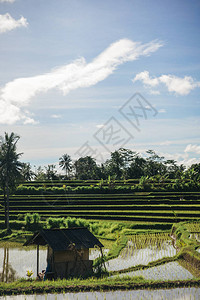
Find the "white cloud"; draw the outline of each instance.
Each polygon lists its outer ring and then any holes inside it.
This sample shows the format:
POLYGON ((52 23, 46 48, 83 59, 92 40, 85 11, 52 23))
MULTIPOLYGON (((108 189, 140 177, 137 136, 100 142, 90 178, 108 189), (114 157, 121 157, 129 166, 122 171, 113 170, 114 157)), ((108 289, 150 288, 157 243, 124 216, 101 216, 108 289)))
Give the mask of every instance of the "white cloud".
POLYGON ((156 90, 150 90, 150 94, 155 95, 160 95, 160 92, 156 90))
POLYGON ((181 78, 171 75, 163 75, 159 78, 160 80, 160 82, 164 83, 167 87, 169 92, 174 92, 181 95, 186 95, 190 93, 191 91, 197 87, 200 87, 200 82, 195 82, 192 77, 188 76, 183 77, 185 78, 181 78))
POLYGON ((173 142, 168 140, 165 141, 160 143, 161 146, 168 146, 173 144, 173 142))
POLYGON ((50 116, 52 117, 50 118, 59 119, 61 118, 61 115, 54 114, 50 116))
POLYGON ((98 128, 103 128, 104 126, 104 124, 99 124, 95 126, 98 128))
POLYGON ((122 39, 112 44, 91 62, 87 64, 84 58, 81 58, 67 65, 55 69, 45 74, 32 77, 23 78, 19 78, 7 83, 5 86, 0 89, 0 100, 3 106, 7 108, 6 116, 2 115, 4 111, 0 114, 0 123, 15 123, 16 121, 26 119, 26 114, 23 113, 21 108, 27 105, 33 97, 40 93, 44 93, 52 89, 60 90, 65 95, 71 91, 80 88, 92 86, 105 79, 115 71, 118 66, 126 62, 135 60, 142 56, 150 55, 153 52, 157 51, 162 45, 162 43, 158 41, 152 41, 146 44, 143 44, 126 39, 122 39), (15 118, 9 118, 8 109, 15 110, 15 118))
POLYGON ((10 103, 6 103, 6 102, 0 99, 0 124, 11 124, 15 123, 20 120, 24 120, 24 124, 34 124, 35 122, 31 117, 30 119, 29 114, 27 111, 26 114, 28 115, 24 116, 23 114, 20 110, 20 108, 10 103))
POLYGON ((27 27, 28 23, 26 19, 22 16, 19 20, 15 20, 9 13, 4 14, 6 15, 0 15, 0 33, 4 33, 8 31, 10 31, 19 27, 27 27))
POLYGON ((195 153, 200 154, 200 146, 196 145, 188 144, 185 149, 184 152, 188 153, 189 152, 190 153, 191 152, 195 153))
POLYGON ((160 151, 156 152, 161 156, 163 156, 166 158, 164 159, 171 160, 175 160, 177 163, 177 165, 181 165, 182 164, 188 168, 189 167, 193 164, 198 163, 199 163, 199 159, 198 159, 194 157, 189 157, 188 153, 174 153, 158 152, 160 151))
MULTIPOLYGON (((137 81, 142 81, 145 86, 146 87, 150 87, 150 88, 154 87, 158 87, 160 84, 164 84, 167 88, 169 92, 173 92, 176 94, 183 95, 187 95, 194 89, 198 87, 200 87, 200 82, 196 82, 191 76, 186 76, 183 78, 178 77, 173 75, 162 75, 159 77, 150 77, 149 73, 148 71, 144 71, 142 72, 137 74, 133 80, 132 79, 133 83, 137 81)), ((160 92, 150 90, 150 93, 158 94, 160 92)))
POLYGON ((160 113, 166 113, 166 110, 165 109, 161 109, 157 111, 160 113))
POLYGON ((0 3, 8 2, 9 3, 14 3, 16 1, 14 0, 0 0, 0 3))
POLYGON ((186 159, 180 162, 179 164, 182 164, 186 166, 187 167, 189 167, 194 164, 198 164, 199 163, 199 159, 195 158, 189 158, 187 159, 186 159))
POLYGON ((144 71, 142 72, 137 74, 133 80, 133 82, 138 81, 142 81, 145 85, 153 87, 158 86, 159 82, 159 79, 157 78, 150 78, 149 73, 148 71, 144 71))

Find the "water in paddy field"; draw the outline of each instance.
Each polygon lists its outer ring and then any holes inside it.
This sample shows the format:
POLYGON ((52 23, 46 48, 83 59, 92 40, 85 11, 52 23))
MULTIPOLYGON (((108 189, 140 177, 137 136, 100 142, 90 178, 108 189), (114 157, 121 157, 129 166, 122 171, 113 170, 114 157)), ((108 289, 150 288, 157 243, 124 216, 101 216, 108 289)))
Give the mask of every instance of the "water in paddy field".
MULTIPOLYGON (((116 271, 125 269, 139 265, 147 265, 149 262, 157 260, 164 257, 170 257, 175 256, 176 252, 169 237, 168 233, 157 233, 155 234, 146 234, 130 236, 127 246, 123 249, 118 257, 109 261, 106 263, 108 271, 116 271)), ((37 256, 36 249, 20 246, 12 245, 12 243, 5 243, 1 248, 0 244, 0 281, 9 282, 22 278, 26 278, 27 270, 33 271, 33 278, 36 277, 36 267, 37 256)), ((195 278, 192 274, 177 262, 171 262, 160 266, 154 267, 148 269, 131 272, 127 272, 120 275, 121 276, 127 275, 132 276, 142 276, 147 279, 162 280, 178 280, 195 278)), ((41 247, 39 255, 39 271, 45 270, 46 268, 47 249, 41 247)), ((101 255, 99 249, 90 249, 90 259, 93 260, 101 255)), ((104 253, 107 254, 108 249, 103 249, 104 253)))
MULTIPOLYGON (((7 282, 14 281, 20 278, 25 278, 26 276, 27 270, 33 271, 33 278, 36 277, 37 269, 37 255, 36 248, 31 247, 16 246, 16 244, 12 245, 12 243, 5 243, 4 247, 0 247, 0 281, 7 282)), ((46 262, 47 254, 47 250, 43 248, 39 252, 39 271, 46 270, 47 263, 46 262)), ((90 259, 93 260, 101 255, 99 249, 90 249, 90 259)), ((109 251, 106 249, 102 252, 106 253, 109 251)))
MULTIPOLYGON (((18 247, 14 247, 9 243, 10 244, 5 244, 4 247, 0 247, 0 281, 7 282, 13 281, 23 277, 25 279, 27 270, 32 271, 33 271, 33 277, 36 277, 37 269, 36 271, 37 265, 37 258, 36 249, 25 247, 20 246, 18 247)), ((40 263, 39 264, 40 269, 38 270, 46 269, 46 259, 47 253, 46 249, 41 249, 39 255, 39 259, 40 263)))
MULTIPOLYGON (((167 281, 186 280, 193 279, 194 277, 189 271, 184 268, 185 267, 180 266, 178 262, 170 262, 159 266, 153 267, 147 269, 130 272, 123 273, 117 276, 119 276, 119 277, 128 276, 134 277, 137 276, 141 276, 147 280, 158 280, 167 281)), ((114 278, 118 275, 114 275, 109 278, 114 278)))
POLYGON ((129 268, 134 266, 141 265, 147 265, 150 261, 155 261, 164 257, 172 257, 176 255, 176 249, 172 246, 172 241, 166 233, 161 233, 159 234, 154 234, 136 235, 130 238, 126 247, 123 249, 118 257, 114 259, 109 261, 106 266, 109 271, 117 271, 129 268))
POLYGON ((191 239, 195 239, 196 241, 200 242, 200 233, 191 233, 190 236, 191 239))
POLYGON ((143 290, 125 291, 103 292, 98 292, 76 293, 58 294, 36 295, 28 295, 8 296, 0 297, 0 300, 36 300, 34 299, 41 300, 126 300, 143 300, 141 299, 151 300, 196 300, 200 299, 200 288, 175 288, 177 289, 153 290, 143 290))

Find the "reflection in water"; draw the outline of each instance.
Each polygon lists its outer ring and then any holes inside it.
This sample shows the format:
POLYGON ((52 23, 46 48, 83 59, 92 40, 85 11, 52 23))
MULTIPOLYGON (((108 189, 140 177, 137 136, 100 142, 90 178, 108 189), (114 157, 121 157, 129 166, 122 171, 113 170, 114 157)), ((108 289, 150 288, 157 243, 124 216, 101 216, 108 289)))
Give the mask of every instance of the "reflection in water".
POLYGON ((176 255, 176 250, 173 246, 168 234, 164 233, 157 234, 153 234, 135 235, 130 238, 126 247, 123 249, 118 257, 107 262, 106 265, 108 271, 116 271, 126 269, 134 266, 141 265, 146 265, 150 262, 155 261, 164 257, 172 257, 176 255))
MULTIPOLYGON (((13 281, 18 279, 21 278, 25 278, 26 276, 27 270, 32 271, 33 271, 33 278, 36 277, 37 270, 36 269, 36 264, 37 256, 36 249, 31 249, 23 247, 23 248, 13 247, 9 245, 4 246, 6 247, 1 247, 0 250, 0 281, 7 282, 13 281)), ((46 250, 41 249, 40 252, 40 256, 39 254, 40 259, 39 270, 45 269, 46 267, 46 254, 47 256, 46 250)))
POLYGON ((191 233, 189 238, 191 239, 195 239, 196 241, 200 242, 200 233, 191 233))
POLYGON ((194 278, 192 274, 187 270, 184 267, 180 266, 178 262, 171 262, 158 266, 142 270, 143 269, 131 272, 128 272, 110 277, 110 278, 114 278, 118 276, 120 277, 129 276, 133 277, 137 276, 141 276, 145 278, 147 280, 160 280, 165 281, 170 280, 174 281, 179 280, 187 280, 192 279, 194 278))
POLYGON ((8 247, 4 247, 4 256, 3 261, 2 272, 0 272, 0 281, 3 282, 11 282, 15 280, 16 280, 16 272, 9 263, 9 249, 8 247))
POLYGON ((8 296, 4 296, 0 297, 0 300, 36 300, 34 299, 41 300, 95 300, 93 299, 100 300, 120 300, 124 299, 129 300, 139 300, 143 299, 156 300, 162 300, 160 299, 167 300, 171 299, 182 300, 195 300, 199 299, 200 292, 200 288, 177 288, 175 289, 170 289, 148 290, 138 290, 122 291, 100 292, 91 292, 71 293, 38 295, 28 295, 8 296))
MULTIPOLYGON (((13 281, 22 278, 26 277, 27 270, 33 271, 33 278, 36 277, 37 269, 36 271, 37 261, 37 253, 35 248, 24 247, 20 247, 13 246, 9 244, 3 247, 0 247, 0 281, 7 282, 13 281)), ((46 269, 47 252, 46 248, 42 248, 39 252, 39 271, 46 269)), ((100 251, 97 249, 90 249, 90 259, 95 259, 100 255, 100 251)), ((108 249, 105 249, 104 252, 108 252, 108 249)))

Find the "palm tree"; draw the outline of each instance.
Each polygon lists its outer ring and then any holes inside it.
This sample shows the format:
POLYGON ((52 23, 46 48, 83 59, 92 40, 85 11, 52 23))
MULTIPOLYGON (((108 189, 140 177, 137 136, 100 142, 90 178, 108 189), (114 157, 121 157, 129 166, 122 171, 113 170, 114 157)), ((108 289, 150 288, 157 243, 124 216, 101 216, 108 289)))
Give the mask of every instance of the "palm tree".
POLYGON ((32 170, 30 163, 22 163, 21 173, 25 181, 31 181, 35 175, 35 174, 32 170))
POLYGON ((22 176, 20 172, 21 172, 22 163, 20 162, 19 161, 19 157, 23 154, 21 153, 16 153, 17 143, 20 137, 14 133, 12 132, 9 136, 6 132, 4 137, 0 137, 0 185, 2 189, 4 194, 5 214, 5 225, 7 229, 8 233, 10 231, 9 216, 9 200, 10 194, 14 192, 17 183, 21 177, 22 176))
POLYGON ((72 162, 71 158, 68 154, 64 154, 63 156, 59 158, 59 166, 63 169, 61 170, 65 170, 66 174, 66 175, 69 179, 70 176, 70 172, 72 168, 72 162))

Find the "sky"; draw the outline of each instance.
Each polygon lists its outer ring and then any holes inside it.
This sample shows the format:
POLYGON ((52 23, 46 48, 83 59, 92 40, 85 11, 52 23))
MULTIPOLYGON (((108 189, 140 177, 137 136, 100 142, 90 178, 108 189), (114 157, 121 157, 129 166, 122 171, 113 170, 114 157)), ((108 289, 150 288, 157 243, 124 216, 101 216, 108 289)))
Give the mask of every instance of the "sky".
POLYGON ((19 134, 18 151, 23 152, 22 161, 30 162, 32 166, 57 164, 61 156, 66 153, 74 159, 89 155, 95 158, 98 164, 109 158, 111 152, 122 147, 144 154, 150 149, 167 159, 173 159, 188 166, 194 163, 200 163, 200 141, 199 137, 200 121, 200 0, 108 0, 104 1, 90 0, 50 0, 46 1, 36 0, 0 0, 0 135, 13 132, 19 134))

